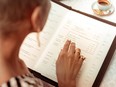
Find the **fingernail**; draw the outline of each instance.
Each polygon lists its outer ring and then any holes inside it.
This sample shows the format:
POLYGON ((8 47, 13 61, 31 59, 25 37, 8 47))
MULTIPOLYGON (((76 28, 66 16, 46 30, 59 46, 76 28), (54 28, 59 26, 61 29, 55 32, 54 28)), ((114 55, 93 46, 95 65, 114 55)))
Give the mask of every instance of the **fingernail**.
POLYGON ((79 49, 78 47, 77 50, 81 51, 80 47, 79 49))
POLYGON ((70 42, 70 40, 67 40, 67 42, 70 42))
POLYGON ((71 44, 74 46, 75 46, 75 43, 72 42, 71 44))

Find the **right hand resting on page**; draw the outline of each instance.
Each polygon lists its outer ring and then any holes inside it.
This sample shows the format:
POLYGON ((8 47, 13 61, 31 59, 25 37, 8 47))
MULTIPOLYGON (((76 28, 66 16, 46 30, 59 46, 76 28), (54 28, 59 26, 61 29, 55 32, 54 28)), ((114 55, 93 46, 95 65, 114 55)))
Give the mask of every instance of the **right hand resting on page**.
POLYGON ((85 59, 84 57, 80 55, 81 50, 77 48, 76 49, 75 43, 71 43, 71 41, 67 40, 65 44, 63 49, 61 51, 59 55, 58 59, 56 63, 56 71, 58 82, 59 87, 76 87, 76 77, 82 65, 84 59, 85 59))

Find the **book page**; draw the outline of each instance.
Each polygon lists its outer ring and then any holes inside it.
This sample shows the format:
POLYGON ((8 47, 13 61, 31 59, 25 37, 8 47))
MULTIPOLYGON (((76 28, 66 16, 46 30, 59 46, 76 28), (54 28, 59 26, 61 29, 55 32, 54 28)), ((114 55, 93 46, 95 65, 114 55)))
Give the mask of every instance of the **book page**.
POLYGON ((51 4, 52 4, 49 16, 46 24, 43 30, 40 34, 39 37, 40 35, 39 41, 40 39, 40 47, 38 46, 37 35, 36 33, 31 33, 33 34, 28 35, 24 41, 20 50, 20 55, 19 55, 22 60, 24 60, 24 61, 29 68, 33 69, 33 67, 36 63, 37 59, 38 61, 40 57, 43 52, 48 44, 52 37, 56 31, 58 26, 59 26, 61 21, 64 17, 67 12, 67 9, 63 8, 63 7, 56 4, 52 2, 51 4), (60 12, 59 10, 60 8, 60 12))
POLYGON ((109 66, 104 77, 102 82, 100 86, 101 87, 116 87, 116 49, 115 52, 109 66))
POLYGON ((51 41, 49 45, 44 52, 44 53, 41 57, 41 59, 35 67, 37 72, 39 72, 43 75, 57 82, 56 75, 56 61, 58 57, 59 53, 63 46, 66 40, 68 39, 76 43, 76 46, 80 48, 82 53, 86 58, 80 71, 77 77, 77 87, 91 87, 96 77, 103 62, 109 49, 116 34, 116 30, 115 27, 111 26, 101 22, 88 17, 82 15, 71 11, 69 11, 69 12, 62 23, 54 37, 51 41))

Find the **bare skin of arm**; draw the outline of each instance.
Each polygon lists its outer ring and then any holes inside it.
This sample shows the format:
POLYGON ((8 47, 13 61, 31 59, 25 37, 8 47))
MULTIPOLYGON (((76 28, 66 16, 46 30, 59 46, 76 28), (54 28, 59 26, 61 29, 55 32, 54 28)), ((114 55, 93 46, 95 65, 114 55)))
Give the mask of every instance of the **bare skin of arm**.
POLYGON ((56 63, 56 71, 58 82, 59 87, 76 87, 76 77, 80 69, 85 58, 84 57, 80 55, 81 51, 79 48, 76 48, 75 43, 70 42, 72 41, 67 40, 65 44, 63 49, 61 51, 59 55, 58 59, 56 63))

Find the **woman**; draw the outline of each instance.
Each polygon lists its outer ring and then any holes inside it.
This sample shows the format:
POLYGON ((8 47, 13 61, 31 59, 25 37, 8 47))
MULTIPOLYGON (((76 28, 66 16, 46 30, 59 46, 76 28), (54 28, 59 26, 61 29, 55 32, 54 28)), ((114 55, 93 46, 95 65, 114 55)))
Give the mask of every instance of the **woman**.
MULTIPOLYGON (((44 26, 48 16, 50 8, 51 5, 49 0, 0 0, 0 87, 31 87, 29 86, 36 87, 42 87, 41 81, 35 78, 29 71, 22 60, 18 57, 20 47, 24 39, 29 33, 36 32, 38 33, 41 32, 44 26)), ((79 49, 75 47, 75 43, 73 43, 70 41, 68 39, 64 46, 59 55, 58 59, 56 63, 56 71, 58 82, 59 87, 76 87, 76 79, 77 73, 78 73, 84 59, 84 57, 80 55, 80 49, 79 49)))

